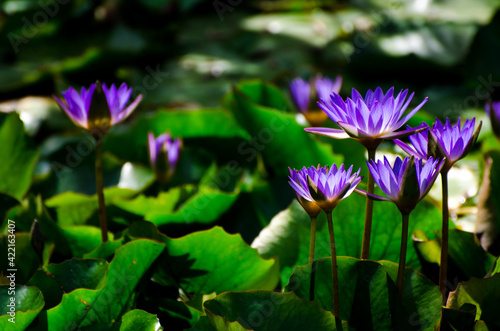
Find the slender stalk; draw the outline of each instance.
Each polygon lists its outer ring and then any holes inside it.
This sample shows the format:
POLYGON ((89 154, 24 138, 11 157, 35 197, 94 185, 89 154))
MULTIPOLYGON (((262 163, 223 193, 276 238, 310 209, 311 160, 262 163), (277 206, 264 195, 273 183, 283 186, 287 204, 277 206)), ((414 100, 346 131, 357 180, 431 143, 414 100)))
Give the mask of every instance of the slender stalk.
POLYGON ((399 261, 397 281, 397 285, 400 298, 402 297, 403 286, 404 282, 404 276, 406 257, 407 245, 408 237, 408 233, 409 213, 402 213, 402 235, 399 261))
POLYGON ((316 227, 316 221, 317 217, 311 217, 311 229, 310 240, 309 259, 309 264, 310 264, 314 261, 315 247, 316 227))
POLYGON ((449 169, 442 168, 444 169, 441 171, 442 185, 442 225, 441 248, 441 259, 439 279, 439 285, 442 296, 443 302, 447 301, 446 300, 446 291, 447 269, 448 243, 449 216, 448 201, 448 187, 447 174, 449 169))
MULTIPOLYGON (((367 197, 366 202, 364 227, 361 256, 361 259, 368 259, 369 257, 370 241, 372 224, 373 208, 373 200, 367 197)), ((369 170, 368 175, 367 192, 373 194, 374 192, 374 180, 369 170)), ((368 148, 368 160, 375 160, 376 148, 368 148)))
POLYGON ((339 302, 338 279, 336 254, 333 224, 332 217, 332 211, 326 213, 327 215, 327 220, 329 228, 330 242, 331 253, 332 269, 332 276, 333 298, 333 303, 334 315, 336 318, 340 318, 339 311, 339 302))
POLYGON ((95 169, 96 183, 98 202, 98 210, 101 230, 102 240, 103 244, 108 241, 108 236, 106 214, 104 196, 104 191, 103 193, 104 185, 103 181, 102 160, 102 142, 96 141, 96 152, 95 169))
POLYGON ((310 290, 310 301, 314 300, 315 275, 316 267, 315 263, 314 262, 315 246, 316 228, 316 221, 317 217, 312 217, 311 215, 311 228, 310 241, 309 260, 309 264, 311 264, 311 278, 310 285, 311 283, 310 290))

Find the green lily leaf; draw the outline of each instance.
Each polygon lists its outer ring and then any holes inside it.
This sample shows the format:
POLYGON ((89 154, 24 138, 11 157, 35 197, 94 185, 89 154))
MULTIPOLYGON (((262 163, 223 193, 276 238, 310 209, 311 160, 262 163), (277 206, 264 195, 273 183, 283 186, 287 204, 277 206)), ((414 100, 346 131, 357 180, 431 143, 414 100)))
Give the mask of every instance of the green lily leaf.
MULTIPOLYGON (((47 207, 56 209, 58 222, 61 226, 70 225, 81 225, 86 223, 98 210, 97 195, 88 195, 72 192, 66 192, 52 197, 44 202, 46 203, 47 207)), ((125 197, 129 198, 135 195, 136 191, 128 189, 124 189, 117 187, 112 187, 104 189, 105 201, 106 205, 109 206, 116 199, 125 197)))
POLYGON ((247 96, 251 102, 265 107, 274 109, 283 110, 287 110, 290 108, 287 100, 281 90, 275 86, 271 84, 258 79, 251 79, 247 80, 242 80, 238 85, 238 90, 247 96))
POLYGON ((65 327, 81 328, 86 327, 111 326, 132 304, 135 296, 134 292, 138 283, 164 249, 164 245, 148 240, 135 240, 124 245, 117 250, 113 259, 109 265, 105 285, 101 288, 96 290, 80 288, 64 295, 60 304, 48 310, 47 315, 48 325, 55 329, 65 327))
POLYGON ((141 116, 131 127, 126 130, 115 130, 108 135, 104 143, 104 149, 109 151, 120 157, 129 160, 140 161, 144 161, 149 159, 147 155, 147 135, 150 130, 157 136, 166 132, 170 132, 173 137, 192 138, 205 138, 209 137, 226 139, 231 138, 237 138, 248 139, 248 133, 239 126, 233 117, 231 113, 221 109, 204 109, 206 110, 188 111, 174 111, 160 110, 151 115, 141 116))
MULTIPOLYGON (((315 302, 311 302, 301 299, 293 293, 280 293, 265 291, 246 291, 248 292, 237 293, 229 292, 220 294, 214 299, 204 302, 205 310, 214 315, 224 317, 227 322, 237 322, 246 329, 255 331, 264 330, 338 330, 334 316, 329 312, 324 310, 315 302)), ((222 325, 222 320, 216 320, 218 327, 222 325)), ((346 331, 348 326, 343 321, 342 325, 346 331)), ((219 327, 214 330, 222 330, 219 327)), ((207 313, 208 318, 210 319, 209 313, 207 313)))
MULTIPOLYGON (((451 268, 456 269, 467 279, 471 277, 484 277, 490 269, 494 262, 494 257, 483 250, 479 243, 475 238, 474 234, 456 229, 450 229, 449 236, 448 258, 452 263, 449 262, 451 268)), ((440 265, 440 256, 441 252, 440 245, 440 239, 429 240, 427 236, 420 232, 417 234, 418 239, 414 237, 415 246, 425 260, 440 265)))
POLYGON ((99 246, 93 250, 89 252, 84 254, 84 258, 89 258, 104 259, 110 261, 114 255, 116 250, 126 243, 130 241, 128 238, 122 237, 115 240, 109 240, 108 242, 104 243, 101 242, 99 246))
POLYGON ((172 239, 160 234, 153 224, 146 222, 136 222, 130 228, 128 235, 134 237, 143 237, 155 239, 165 243, 167 248, 158 261, 158 267, 153 276, 153 280, 163 285, 172 285, 182 288, 187 294, 200 294, 221 293, 227 291, 243 291, 253 289, 273 290, 279 280, 279 270, 278 263, 273 260, 265 260, 261 258, 256 250, 251 248, 244 242, 239 234, 232 236, 219 227, 215 227, 209 230, 192 233, 186 236, 176 239, 172 239))
MULTIPOLYGON (((83 255, 88 253, 92 251, 101 245, 102 239, 101 229, 97 227, 92 226, 80 225, 75 226, 69 226, 62 229, 63 234, 65 239, 69 246, 71 253, 74 257, 83 257, 83 255)), ((112 233, 108 232, 109 240, 113 240, 114 236, 112 233)))
MULTIPOLYGON (((441 297, 439 290, 433 283, 410 268, 406 268, 402 300, 399 299, 395 285, 398 265, 392 262, 386 261, 377 262, 360 260, 348 257, 337 257, 339 281, 339 296, 340 318, 349 321, 350 326, 361 330, 403 329, 414 330, 412 329, 433 330, 434 324, 438 322, 440 317, 441 297)), ((314 266, 314 278, 311 282, 312 264, 297 267, 285 290, 293 290, 300 298, 311 299, 311 290, 314 294, 314 299, 325 309, 333 312, 333 294, 331 277, 331 258, 326 258, 315 261, 314 266)))
POLYGON ((185 186, 173 188, 166 192, 162 192, 156 197, 148 197, 141 195, 132 200, 122 199, 118 199, 114 201, 114 205, 133 214, 139 215, 159 226, 170 223, 210 223, 215 221, 226 211, 231 207, 238 197, 238 193, 228 193, 206 186, 185 185, 185 186))
POLYGON ((473 329, 475 323, 475 319, 477 311, 477 307, 472 304, 467 303, 462 305, 459 310, 442 307, 442 318, 440 324, 440 330, 447 331, 447 330, 468 329, 473 329))
POLYGON ((0 164, 0 176, 2 179, 0 182, 0 192, 8 195, 20 201, 28 190, 31 184, 31 180, 37 158, 38 158, 39 152, 29 146, 23 130, 23 124, 17 114, 13 113, 6 117, 0 128, 0 146, 2 146, 2 153, 5 156, 0 164))
POLYGON ((457 289, 449 294, 449 296, 446 307, 458 310, 465 304, 471 304, 477 306, 476 320, 482 320, 496 326, 496 328, 500 328, 500 317, 498 313, 498 308, 497 304, 500 299, 500 274, 496 274, 489 278, 479 279, 474 277, 467 281, 459 283, 457 289))
POLYGON ((161 326, 157 317, 156 316, 139 309, 135 309, 126 313, 122 318, 122 322, 120 326, 120 331, 134 331, 138 330, 149 331, 159 331, 164 329, 161 326))
POLYGON ((497 259, 494 264, 492 268, 492 272, 491 274, 492 276, 496 274, 500 273, 500 264, 499 262, 500 258, 497 258, 497 259))
POLYGON ((5 235, 0 238, 1 259, 0 264, 0 270, 17 269, 16 273, 16 284, 26 284, 30 278, 40 266, 41 262, 38 256, 34 250, 30 240, 30 233, 15 233, 15 242, 9 235, 5 235))
POLYGON ((199 322, 193 327, 188 330, 193 331, 244 331, 249 329, 244 328, 241 324, 236 321, 230 322, 223 317, 214 314, 207 310, 207 316, 201 316, 199 322))
POLYGON ((463 273, 464 272, 468 277, 483 277, 489 271, 495 260, 493 256, 484 251, 475 237, 474 234, 456 229, 449 230, 449 259, 453 260, 463 273))
MULTIPOLYGON (((289 208, 276 215, 268 226, 264 228, 252 244, 252 247, 257 248, 264 258, 279 257, 280 263, 282 284, 286 284, 296 265, 304 265, 308 263, 310 232, 310 219, 298 202, 294 201, 289 208)), ((358 207, 364 204, 365 199, 357 194, 352 194, 335 208, 332 214, 335 232, 335 237, 338 256, 360 257, 361 248, 364 219, 364 209, 358 207)), ((389 260, 395 262, 399 262, 399 256, 401 233, 401 214, 392 203, 376 202, 374 208, 372 234, 370 252, 370 260, 389 260)), ((409 228, 410 234, 415 228, 429 233, 440 227, 440 209, 422 200, 410 216, 409 228)), ((318 217, 315 252, 316 259, 330 256, 329 236, 326 224, 326 218, 323 213, 318 217)), ((410 241, 408 248, 406 265, 415 268, 419 268, 420 264, 417 254, 410 241)))
MULTIPOLYGON (((153 298, 149 298, 148 303, 153 307, 158 308, 158 314, 161 320, 160 314, 166 315, 177 322, 182 321, 186 327, 195 325, 200 319, 200 317, 205 315, 205 313, 197 309, 190 306, 191 300, 187 302, 180 301, 176 298, 166 298, 163 293, 157 293, 153 298)), ((166 322, 165 325, 169 325, 169 322, 166 322)))
POLYGON ((64 261, 60 264, 52 264, 44 267, 36 272, 27 285, 36 286, 42 291, 45 302, 45 309, 49 309, 59 304, 64 293, 69 293, 79 288, 96 289, 100 288, 105 280, 108 269, 108 264, 105 260, 91 259, 73 259, 64 261))
POLYGON ((253 80, 241 83, 230 93, 226 95, 223 102, 224 106, 231 110, 238 121, 251 135, 250 141, 239 145, 238 152, 246 157, 247 162, 254 162, 259 152, 263 154, 265 164, 277 174, 284 176, 288 175, 287 167, 296 168, 301 168, 305 165, 307 166, 321 164, 341 163, 344 158, 333 153, 330 146, 304 132, 303 127, 297 123, 293 114, 285 113, 286 102, 279 92, 262 82, 253 80))
MULTIPOLYGON (((46 249, 51 244, 55 244, 54 251, 68 258, 75 257, 83 257, 83 255, 93 250, 101 244, 101 229, 95 226, 79 225, 72 225, 61 227, 55 222, 51 218, 43 204, 40 196, 35 197, 31 196, 22 202, 19 208, 13 208, 10 212, 14 220, 16 220, 16 228, 29 230, 34 219, 37 219, 44 238, 46 249)), ((30 254, 25 254, 24 264, 28 262, 30 254)), ((27 233, 26 244, 31 250, 31 246, 27 233)), ((108 232, 108 236, 112 239, 114 234, 108 232)), ((30 268, 23 268, 23 270, 30 270, 30 268)), ((72 212, 68 209, 68 213, 72 212)))
MULTIPOLYGON (((337 257, 339 284, 339 306, 341 319, 350 321, 350 326, 361 329, 393 329, 392 313, 394 309, 394 301, 397 296, 394 284, 390 284, 384 267, 377 262, 369 261, 362 261, 347 257, 337 257)), ((315 269, 314 277, 311 282, 311 275, 312 265, 298 266, 290 279, 289 284, 285 287, 286 291, 293 291, 300 297, 307 300, 312 299, 311 290, 314 294, 314 299, 323 308, 333 312, 332 266, 330 257, 316 261, 314 265, 315 269)))
MULTIPOLYGON (((438 287, 427 278, 422 275, 411 268, 406 267, 405 271, 403 289, 402 303, 406 312, 409 317, 409 323, 418 329, 423 330, 433 330, 435 324, 439 322, 440 316, 440 308, 442 304, 442 298, 438 287)), ((398 264, 388 261, 378 261, 385 266, 388 274, 395 284, 397 282, 398 264)))
POLYGON ((0 285, 0 303, 3 308, 2 315, 0 315, 0 328, 5 331, 10 331, 25 330, 40 312, 44 306, 44 299, 40 290, 33 286, 22 286, 16 285, 13 293, 9 285, 0 285), (4 312, 15 312, 14 316, 4 312))

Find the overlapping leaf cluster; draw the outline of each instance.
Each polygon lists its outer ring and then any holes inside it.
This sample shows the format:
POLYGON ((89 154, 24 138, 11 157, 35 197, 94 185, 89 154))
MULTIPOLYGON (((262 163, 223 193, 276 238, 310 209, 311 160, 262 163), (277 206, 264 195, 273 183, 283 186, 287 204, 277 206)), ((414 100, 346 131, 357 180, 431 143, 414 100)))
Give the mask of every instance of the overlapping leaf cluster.
MULTIPOLYGON (((30 329, 99 328, 132 329, 138 325, 144 329, 170 325, 198 330, 250 329, 259 330, 275 329, 288 325, 310 327, 313 320, 317 330, 341 328, 331 313, 330 262, 327 230, 324 217, 318 219, 316 282, 310 283, 311 264, 308 264, 309 218, 296 202, 287 207, 294 197, 286 186, 286 164, 342 162, 341 144, 329 145, 303 133, 293 114, 283 111, 288 102, 279 90, 272 85, 253 80, 243 82, 224 98, 220 109, 180 112, 159 111, 153 116, 141 116, 124 132, 112 132, 107 139, 106 169, 112 179, 105 191, 110 225, 111 242, 100 244, 96 196, 64 191, 54 174, 30 178, 36 161, 55 164, 61 151, 45 152, 32 147, 22 131, 22 125, 16 114, 5 116, 0 130, 3 147, 12 149, 16 158, 27 160, 15 176, 29 178, 21 193, 19 185, 4 187, 2 197, 11 208, 4 211, 7 218, 16 220, 17 277, 17 328, 21 325, 30 329), (168 191, 158 194, 152 192, 154 185, 144 146, 147 129, 159 130, 168 126, 174 134, 182 132, 187 146, 179 170, 168 191), (29 231, 36 217, 44 236, 43 267, 31 243, 29 231), (220 142, 237 140, 234 150, 206 148, 206 139, 220 142), (226 232, 244 232, 248 239, 226 232), (308 302, 310 291, 315 291, 315 301, 308 302), (272 291, 283 287, 284 293, 272 291), (217 130, 226 125, 230 130, 217 130)), ((418 207, 410 227, 415 239, 409 245, 405 286, 411 289, 399 300, 394 283, 400 244, 399 211, 393 206, 375 204, 372 255, 379 262, 358 260, 361 242, 364 198, 355 195, 338 206, 334 214, 339 260, 339 277, 343 325, 364 329, 432 329, 439 320, 442 310, 439 289, 416 269, 432 276, 439 257, 439 238, 430 240, 440 225, 440 209, 424 200, 418 207)), ((488 279, 473 279, 459 284, 443 313, 451 326, 464 314, 475 328, 498 325, 498 318, 490 309, 498 277, 495 270, 488 279), (465 303, 476 305, 471 312, 465 303), (477 296, 487 289, 489 295, 477 296)), ((485 276, 494 261, 467 232, 451 230, 450 255, 459 281, 485 276)), ((63 181, 75 182, 92 171, 83 157, 82 166, 66 169, 63 181)), ((8 303, 8 285, 1 285, 1 305, 8 303)), ((7 331, 9 315, 1 315, 0 322, 7 331)), ((2 252, 6 252, 7 237, 2 237, 2 252)), ((8 168, 2 172, 14 176, 8 168)))

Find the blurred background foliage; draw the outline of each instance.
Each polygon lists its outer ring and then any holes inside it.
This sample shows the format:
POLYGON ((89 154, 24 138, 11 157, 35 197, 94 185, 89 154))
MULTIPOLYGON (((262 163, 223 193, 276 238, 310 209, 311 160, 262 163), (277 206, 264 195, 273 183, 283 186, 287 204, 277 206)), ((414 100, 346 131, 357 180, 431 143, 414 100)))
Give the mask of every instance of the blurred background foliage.
MULTIPOLYGON (((105 139, 107 184, 113 190, 109 199, 128 199, 145 190, 151 182, 146 145, 146 132, 151 130, 158 134, 168 131, 184 139, 185 147, 179 169, 170 187, 183 187, 177 195, 179 202, 171 207, 173 211, 201 190, 181 185, 202 184, 221 193, 222 214, 191 222, 208 225, 217 220, 231 231, 239 231, 250 242, 275 214, 286 207, 294 197, 286 182, 286 167, 340 161, 364 167, 362 150, 356 142, 301 137, 300 124, 287 131, 284 139, 262 144, 261 130, 269 125, 270 115, 255 109, 261 105, 285 114, 296 112, 286 87, 294 77, 310 78, 319 73, 331 77, 343 75, 341 94, 347 96, 354 87, 363 93, 369 88, 394 86, 416 92, 414 103, 428 96, 429 101, 421 112, 410 121, 411 126, 425 120, 476 116, 485 121, 484 102, 495 97, 500 81, 500 68, 496 62, 500 53, 500 1, 432 0, 396 1, 357 0, 349 1, 249 1, 223 0, 208 1, 142 0, 130 1, 4 0, 0 7, 0 108, 5 113, 17 111, 29 138, 8 131, 20 125, 10 117, 3 138, 24 151, 16 162, 24 163, 18 179, 22 187, 5 187, 4 212, 16 204, 11 198, 21 201, 28 191, 31 196, 40 195, 56 216, 65 215, 63 224, 83 224, 95 216, 95 210, 86 212, 83 219, 69 221, 60 206, 84 204, 85 197, 77 194, 94 194, 92 146, 88 136, 69 122, 50 96, 70 87, 87 86, 97 79, 109 83, 126 82, 145 98, 130 120, 114 129, 105 139), (225 95, 243 79, 260 79, 276 85, 263 85, 257 81, 248 81, 235 88, 252 100, 250 104, 236 93, 225 95), (237 213, 238 217, 252 221, 234 222, 230 209, 247 208, 251 213, 237 213), (292 155, 298 147, 310 154, 292 155), (35 175, 30 189, 31 170, 35 175), (290 146, 288 152, 281 150, 286 145, 290 146)), ((454 208, 476 195, 482 173, 482 152, 499 147, 486 120, 481 136, 481 147, 456 175, 454 208)), ((290 116, 276 115, 283 124, 294 120, 290 116)), ((117 213, 118 224, 130 215, 117 213)), ((430 196, 439 201, 439 188, 430 196)), ((194 230, 182 228, 176 236, 194 230)), ((11 169, 5 165, 4 176, 11 169)), ((138 210, 128 206, 128 212, 138 210)))
MULTIPOLYGON (((240 232, 249 243, 273 217, 293 200, 293 192, 286 185, 286 167, 343 161, 365 168, 363 152, 356 142, 310 138, 300 132, 305 120, 297 114, 297 123, 268 144, 262 132, 274 115, 282 123, 296 122, 285 113, 296 113, 288 91, 288 84, 295 77, 311 78, 318 73, 331 77, 342 75, 341 95, 348 96, 352 87, 364 92, 377 87, 415 90, 414 104, 428 95, 429 101, 409 124, 438 119, 476 116, 484 122, 480 147, 451 177, 454 215, 466 216, 461 228, 474 231, 475 205, 484 161, 481 153, 499 147, 483 111, 485 101, 495 97, 500 81, 500 67, 496 64, 500 51, 500 1, 433 0, 395 1, 359 0, 347 1, 274 1, 240 0, 190 1, 142 0, 130 1, 4 0, 0 7, 0 110, 5 113, 17 111, 28 138, 4 131, 5 139, 24 151, 18 156, 24 167, 18 179, 23 187, 1 189, 5 194, 4 213, 28 195, 40 195, 54 218, 63 224, 97 224, 94 201, 86 195, 94 193, 92 144, 88 134, 71 124, 50 96, 70 87, 86 86, 98 79, 108 83, 126 82, 145 97, 140 107, 126 123, 115 128, 106 138, 106 182, 115 228, 119 230, 130 218, 161 219, 160 225, 179 224, 183 222, 138 211, 143 204, 130 205, 121 201, 154 193, 146 146, 146 135, 149 129, 158 134, 168 131, 184 139, 184 149, 178 172, 170 186, 180 190, 157 199, 179 199, 169 208, 174 214, 184 202, 215 193, 222 210, 169 229, 170 235, 180 235, 218 223, 232 232, 240 232), (257 80, 240 83, 242 79, 260 79, 275 85, 263 84, 257 80), (77 205, 87 212, 74 216, 77 205), (266 113, 266 106, 277 113, 266 113), (249 104, 241 95, 251 98, 249 104)), ((431 193, 431 200, 439 204, 439 187, 431 193)), ((387 143, 386 152, 395 153, 394 148, 387 143)), ((5 165, 4 176, 11 169, 5 165)))
MULTIPOLYGON (((336 141, 310 136, 302 131, 305 121, 295 110, 287 86, 297 76, 309 79, 319 73, 332 78, 343 76, 341 95, 347 97, 353 87, 362 93, 378 87, 415 90, 412 108, 428 95, 429 101, 408 124, 475 116, 484 123, 477 148, 450 173, 451 212, 458 228, 473 232, 485 152, 490 153, 492 167, 485 177, 488 186, 495 187, 500 170, 494 150, 499 148, 483 109, 487 99, 500 99, 497 89, 500 85, 500 0, 409 0, 393 1, 371 0, 332 1, 266 0, 71 0, 3 0, 0 4, 0 179, 0 218, 16 218, 18 231, 29 232, 34 217, 38 218, 47 243, 44 261, 60 262, 68 258, 88 256, 109 257, 100 245, 95 189, 93 144, 88 134, 73 125, 50 97, 72 86, 78 89, 99 80, 109 84, 125 82, 145 98, 129 120, 113 128, 104 141, 107 214, 117 247, 127 241, 128 236, 149 238, 158 228, 171 238, 220 225, 229 233, 238 233, 264 257, 280 257, 280 282, 283 288, 296 265, 307 264, 308 219, 294 201, 294 194, 287 184, 287 168, 342 162, 366 169, 364 150, 352 140, 336 141), (178 169, 166 192, 159 192, 150 169, 147 151, 147 131, 158 134, 168 131, 185 141, 178 169)), ((440 189, 438 185, 412 215, 415 247, 410 250, 409 265, 423 270, 430 279, 437 275, 440 189)), ((493 260, 469 234, 456 230, 451 248, 454 252, 454 282, 485 274, 493 260)), ((351 238, 360 237, 363 200, 356 196, 340 205, 335 222, 339 237, 346 239, 340 255, 359 256, 359 248, 351 238)), ((374 259, 397 261, 399 215, 393 206, 381 205, 375 210, 385 222, 379 222, 374 235, 382 245, 374 249, 374 259)), ((488 214, 492 239, 500 232, 500 213, 495 213, 494 195, 481 204, 488 214)), ((24 254, 31 256, 22 279, 28 281, 37 268, 36 257, 27 243, 24 254)), ((154 287, 138 300, 146 307, 155 307, 154 287)), ((319 242, 327 243, 324 219, 320 219, 319 242)), ((180 317, 178 309, 161 307, 161 314, 180 317)), ((380 149, 389 154, 400 153, 389 142, 380 149)), ((318 243, 317 258, 329 256, 326 247, 318 243)), ((194 325, 198 319, 184 317, 186 325, 194 325)), ((210 294, 203 289, 197 289, 196 295, 210 294)))

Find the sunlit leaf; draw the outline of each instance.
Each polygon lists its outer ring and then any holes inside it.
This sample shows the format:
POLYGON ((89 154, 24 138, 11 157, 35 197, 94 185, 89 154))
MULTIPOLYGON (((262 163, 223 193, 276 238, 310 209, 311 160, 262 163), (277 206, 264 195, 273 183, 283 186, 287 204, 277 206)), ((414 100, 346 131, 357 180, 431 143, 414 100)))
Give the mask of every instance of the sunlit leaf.
POLYGON ((32 175, 38 155, 38 151, 30 147, 24 134, 23 125, 17 114, 9 114, 0 127, 0 146, 2 146, 2 153, 4 156, 0 165, 0 176, 2 179, 0 182, 0 192, 4 193, 20 201, 31 185, 31 179, 32 175))
POLYGON ((47 311, 48 324, 55 329, 71 325, 75 328, 81 327, 110 325, 116 322, 125 311, 131 305, 136 287, 144 274, 164 249, 164 245, 148 240, 137 240, 126 244, 116 251, 115 256, 109 265, 106 284, 98 290, 84 289, 78 289, 64 295, 60 304, 47 311))
POLYGON ((198 294, 221 293, 225 291, 241 291, 253 289, 273 290, 279 280, 279 270, 278 263, 274 260, 265 260, 261 258, 256 250, 251 248, 244 242, 239 234, 235 235, 228 234, 221 227, 215 227, 209 230, 196 232, 180 238, 172 239, 160 234, 156 228, 150 223, 144 222, 133 223, 129 233, 130 236, 151 238, 162 241, 166 244, 167 249, 158 261, 158 269, 153 276, 154 280, 163 285, 173 285, 181 288, 188 293, 198 294))
POLYGON ((476 320, 482 320, 494 324, 498 329, 500 326, 500 317, 497 309, 496 304, 500 298, 500 275, 496 274, 490 278, 480 279, 472 277, 469 281, 461 282, 455 291, 451 292, 448 299, 446 307, 454 309, 460 309, 465 304, 471 304, 477 306, 476 320))
POLYGON ((40 270, 39 269, 27 284, 36 286, 42 291, 45 302, 45 309, 49 309, 59 304, 64 293, 68 293, 80 288, 97 289, 101 287, 106 278, 106 273, 108 269, 108 264, 105 260, 89 259, 73 259, 64 261, 60 264, 52 264, 45 266, 40 270))
POLYGON ((137 309, 129 312, 125 314, 122 318, 122 322, 120 326, 120 331, 134 331, 138 330, 149 331, 155 331, 164 330, 161 326, 157 317, 142 310, 137 309))
POLYGON ((25 330, 40 312, 44 306, 44 299, 42 294, 39 289, 33 286, 16 286, 13 292, 9 285, 0 285, 0 303, 3 308, 2 314, 0 316, 0 326, 2 330, 9 331, 25 330), (12 311, 16 314, 13 316, 7 313, 12 311))
MULTIPOLYGON (((253 242, 251 246, 257 248, 262 256, 267 258, 278 256, 280 260, 281 275, 282 283, 286 283, 296 265, 304 265, 308 263, 310 232, 310 218, 295 200, 290 207, 276 215, 269 226, 265 228, 253 242)), ((344 256, 359 257, 361 252, 362 236, 364 220, 364 208, 360 208, 364 203, 365 199, 357 194, 353 194, 346 199, 339 203, 332 213, 337 251, 337 256, 344 256)), ((401 214, 393 204, 388 202, 374 202, 373 226, 371 236, 370 259, 375 260, 389 260, 398 263, 401 241, 401 214)), ((410 215, 409 233, 416 229, 430 233, 440 228, 440 210, 423 200, 410 215)), ((318 218, 315 251, 316 259, 330 256, 329 236, 325 216, 321 213, 318 218)), ((421 267, 417 253, 409 241, 407 254, 406 265, 416 268, 421 267)))

